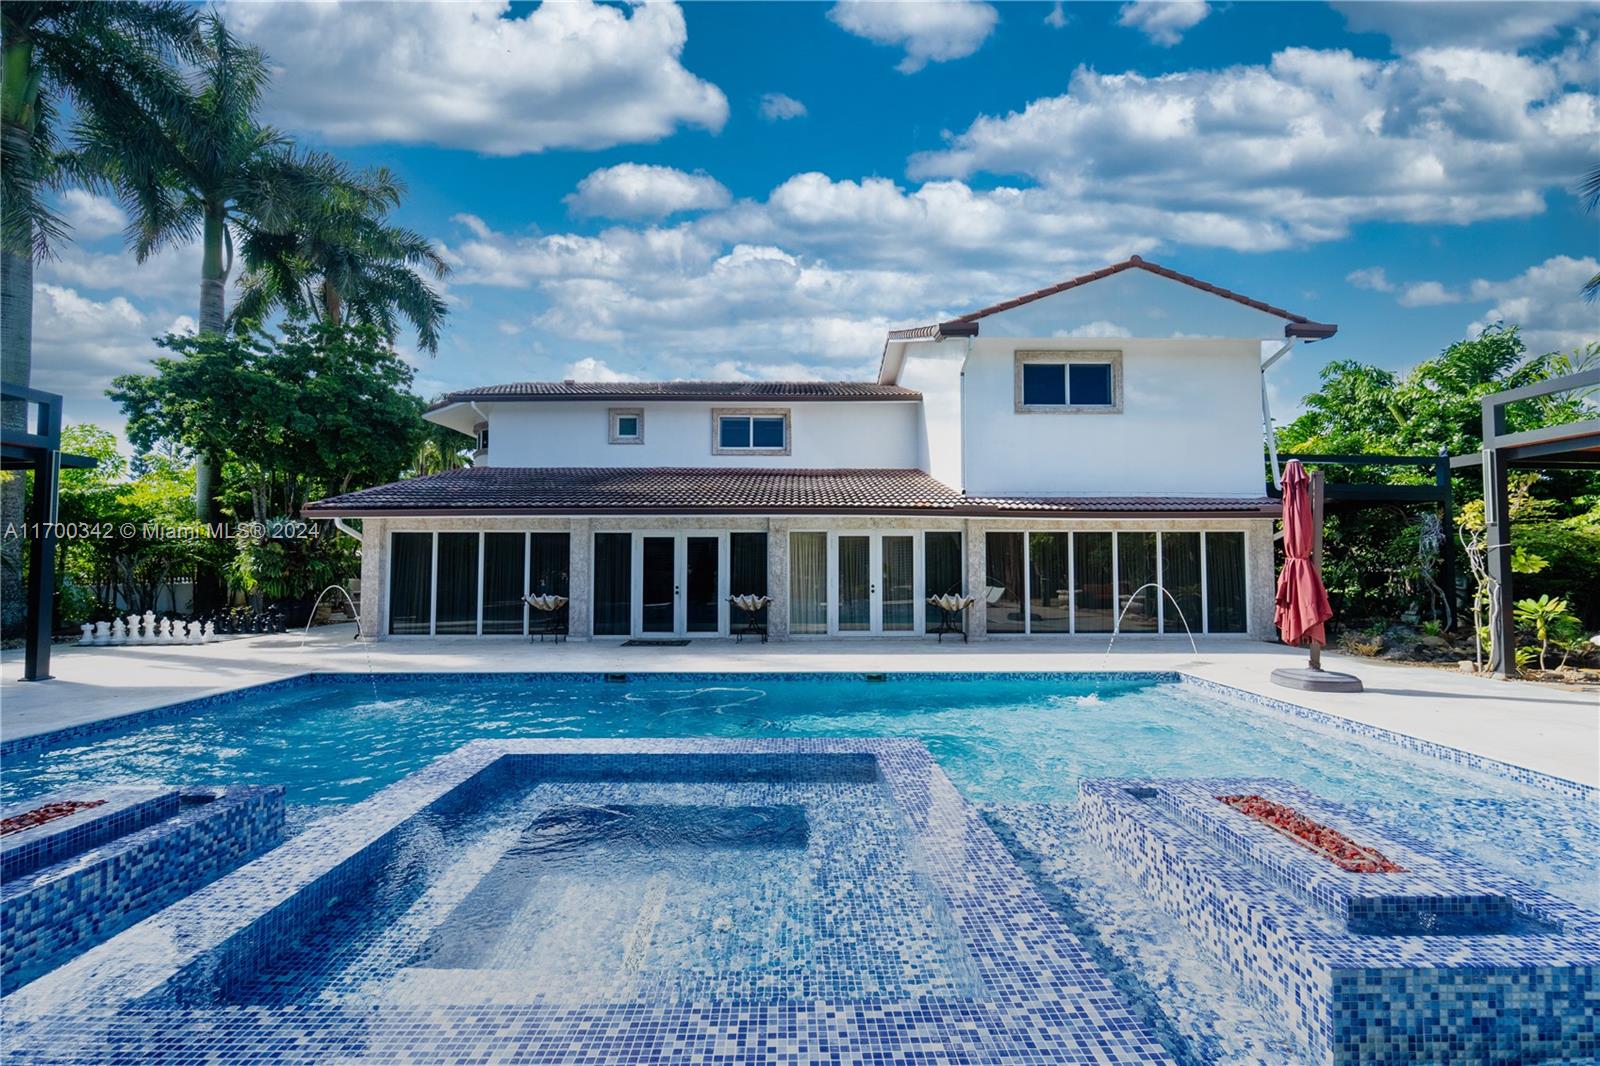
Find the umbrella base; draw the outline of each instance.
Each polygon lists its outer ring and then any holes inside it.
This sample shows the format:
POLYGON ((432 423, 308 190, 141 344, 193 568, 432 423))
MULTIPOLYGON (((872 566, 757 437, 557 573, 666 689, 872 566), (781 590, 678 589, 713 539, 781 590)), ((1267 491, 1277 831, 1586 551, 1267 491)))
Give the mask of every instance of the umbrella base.
POLYGON ((1363 692, 1363 685, 1359 678, 1349 674, 1305 668, 1280 668, 1272 671, 1270 677, 1273 682, 1282 686, 1307 691, 1330 692, 1363 692))

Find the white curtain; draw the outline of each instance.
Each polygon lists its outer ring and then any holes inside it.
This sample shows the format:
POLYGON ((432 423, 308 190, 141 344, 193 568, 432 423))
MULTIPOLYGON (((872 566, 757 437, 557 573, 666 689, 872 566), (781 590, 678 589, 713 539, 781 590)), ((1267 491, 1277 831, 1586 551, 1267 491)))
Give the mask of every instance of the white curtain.
POLYGON ((790 631, 795 634, 825 634, 827 630, 827 534, 822 532, 792 532, 790 536, 790 631))

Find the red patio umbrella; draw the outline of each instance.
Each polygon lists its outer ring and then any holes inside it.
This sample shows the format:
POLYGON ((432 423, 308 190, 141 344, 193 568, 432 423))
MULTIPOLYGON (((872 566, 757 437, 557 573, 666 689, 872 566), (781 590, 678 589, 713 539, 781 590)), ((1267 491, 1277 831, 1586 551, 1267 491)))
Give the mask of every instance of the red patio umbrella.
POLYGON ((1324 624, 1333 615, 1326 590, 1313 558, 1316 532, 1310 489, 1310 479, 1299 460, 1291 459, 1284 468, 1282 486, 1285 561, 1277 585, 1274 620, 1286 644, 1311 646, 1313 669, 1320 666, 1318 651, 1327 641, 1324 624))

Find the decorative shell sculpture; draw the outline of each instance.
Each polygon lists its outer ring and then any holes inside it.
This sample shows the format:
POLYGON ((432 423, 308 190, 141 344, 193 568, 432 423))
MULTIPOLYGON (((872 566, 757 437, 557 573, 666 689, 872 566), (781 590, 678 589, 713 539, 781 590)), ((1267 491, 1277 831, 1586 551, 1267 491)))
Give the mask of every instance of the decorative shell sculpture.
POLYGON ((734 607, 753 614, 768 605, 771 601, 770 597, 763 595, 737 595, 729 597, 729 601, 734 607))
POLYGON ((975 604, 975 597, 950 594, 941 595, 928 597, 928 603, 949 612, 960 612, 975 604))
POLYGON ((527 595, 522 598, 528 605, 539 611, 550 612, 558 610, 569 602, 567 597, 552 594, 550 595, 527 595))

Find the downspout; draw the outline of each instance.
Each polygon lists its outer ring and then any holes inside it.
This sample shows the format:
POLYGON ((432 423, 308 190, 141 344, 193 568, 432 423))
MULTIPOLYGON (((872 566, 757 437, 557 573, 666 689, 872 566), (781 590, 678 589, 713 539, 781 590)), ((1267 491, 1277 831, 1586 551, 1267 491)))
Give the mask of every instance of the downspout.
POLYGON ((361 531, 351 526, 341 517, 333 517, 332 522, 337 530, 355 539, 359 542, 363 539, 361 531))
MULTIPOLYGON (((474 400, 468 400, 468 405, 478 419, 479 419, 487 426, 489 420, 487 416, 478 406, 474 400)), ((473 433, 475 446, 477 443, 476 425, 473 433)), ((477 453, 476 447, 474 451, 474 457, 477 453)), ((485 453, 488 449, 484 449, 485 453)))
POLYGON ((969 336, 965 341, 965 349, 960 373, 959 400, 961 408, 960 421, 961 440, 960 445, 960 470, 961 482, 960 491, 963 496, 968 494, 967 458, 968 452, 967 419, 968 406, 966 394, 966 373, 971 353, 973 340, 969 336))
POLYGON ((1264 430, 1272 471, 1273 487, 1281 489, 1282 481, 1266 381, 1266 373, 1274 364, 1291 351, 1297 342, 1297 338, 1288 338, 1279 349, 1262 363, 1260 369, 1260 388, 1264 430))

